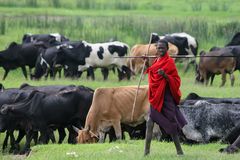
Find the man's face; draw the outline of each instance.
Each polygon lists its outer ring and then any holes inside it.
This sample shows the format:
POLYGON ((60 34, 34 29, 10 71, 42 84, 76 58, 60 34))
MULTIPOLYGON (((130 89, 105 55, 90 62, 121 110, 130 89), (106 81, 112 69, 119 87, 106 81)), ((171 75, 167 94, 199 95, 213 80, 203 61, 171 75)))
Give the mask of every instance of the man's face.
POLYGON ((167 47, 165 43, 161 43, 161 42, 157 44, 157 50, 159 54, 161 57, 165 55, 167 51, 167 47))

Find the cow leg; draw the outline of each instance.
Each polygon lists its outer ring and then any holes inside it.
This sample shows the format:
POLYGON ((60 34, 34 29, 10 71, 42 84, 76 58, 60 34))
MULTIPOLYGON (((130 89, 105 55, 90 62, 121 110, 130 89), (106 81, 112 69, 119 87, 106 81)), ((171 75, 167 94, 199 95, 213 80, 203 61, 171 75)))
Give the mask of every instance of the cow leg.
POLYGON ((23 148, 20 152, 19 154, 27 154, 27 156, 30 152, 30 144, 33 137, 33 131, 27 131, 26 134, 26 140, 25 144, 23 148))
MULTIPOLYGON (((52 142, 52 143, 56 143, 56 140, 54 134, 54 132, 50 127, 47 132, 48 136, 52 142)), ((48 140, 45 142, 48 143, 48 140)))
POLYGON ((8 140, 10 135, 9 136, 9 131, 7 131, 5 137, 2 148, 2 153, 4 151, 8 144, 8 140))
POLYGON ((99 134, 99 143, 104 143, 105 141, 105 137, 106 133, 102 131, 100 131, 99 134))
POLYGON ((189 61, 188 59, 184 59, 185 63, 184 72, 185 73, 188 71, 190 62, 189 61))
POLYGON ((219 151, 222 152, 233 153, 237 152, 240 148, 240 134, 233 144, 230 145, 225 148, 220 149, 219 151))
POLYGON ((61 144, 64 139, 66 136, 65 129, 61 127, 59 129, 58 127, 59 139, 58 144, 61 144))
POLYGON ((105 81, 106 79, 107 81, 109 72, 108 68, 101 68, 101 71, 105 81))
POLYGON ((113 126, 116 136, 117 139, 120 140, 122 139, 122 134, 121 125, 120 121, 116 121, 118 122, 114 122, 113 125, 113 126))
POLYGON ((232 145, 233 146, 237 147, 239 150, 240 146, 240 134, 239 136, 232 145))
POLYGON ((21 143, 20 142, 25 135, 25 131, 21 129, 19 129, 19 133, 16 141, 17 143, 21 143))
POLYGON ((154 124, 154 123, 150 116, 149 116, 147 121, 146 124, 146 134, 145 143, 144 156, 148 155, 150 152, 150 148, 152 137, 153 130, 154 124))
POLYGON ((131 76, 133 73, 131 69, 126 66, 122 66, 123 75, 125 78, 125 74, 127 76, 127 80, 130 80, 131 76))
POLYGON ((179 138, 180 137, 176 134, 172 134, 174 135, 171 135, 173 141, 175 145, 177 153, 177 155, 183 155, 184 154, 182 150, 179 138))
POLYGON ((123 72, 119 69, 117 68, 118 74, 118 78, 120 82, 124 77, 123 72))
POLYGON ((230 75, 231 82, 231 86, 235 85, 234 84, 235 78, 232 72, 230 75))
POLYGON ((76 144, 77 143, 76 139, 77 135, 76 131, 74 131, 74 130, 71 126, 69 127, 68 128, 69 133, 68 142, 70 144, 76 144))
POLYGON ((219 86, 222 87, 225 85, 226 81, 226 72, 224 71, 221 72, 222 76, 222 84, 219 86))
POLYGON ((92 80, 95 80, 94 69, 94 68, 90 66, 87 70, 88 74, 87 72, 87 78, 90 77, 91 77, 92 80))
POLYGON ((38 131, 34 131, 33 134, 33 139, 36 146, 38 143, 38 131))
POLYGON ((21 68, 25 78, 27 81, 27 73, 26 68, 27 67, 23 66, 21 68))
POLYGON ((9 70, 7 69, 5 69, 4 75, 2 80, 4 81, 6 78, 9 72, 9 70))
POLYGON ((9 153, 11 153, 19 148, 19 146, 15 146, 15 141, 16 143, 15 138, 13 132, 15 131, 8 131, 10 136, 10 141, 11 147, 9 151, 9 153))
POLYGON ((211 74, 211 78, 210 85, 212 86, 215 75, 214 73, 212 76, 211 74))

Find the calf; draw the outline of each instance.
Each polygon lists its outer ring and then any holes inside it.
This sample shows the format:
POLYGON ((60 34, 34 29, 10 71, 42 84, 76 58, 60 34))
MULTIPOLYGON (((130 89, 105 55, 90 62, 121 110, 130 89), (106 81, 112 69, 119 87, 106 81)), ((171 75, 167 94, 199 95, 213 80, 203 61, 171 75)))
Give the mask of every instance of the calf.
POLYGON ((96 89, 94 95, 92 104, 86 119, 85 127, 83 130, 79 130, 77 139, 78 143, 91 143, 96 142, 100 137, 100 142, 104 142, 105 133, 109 130, 111 126, 113 126, 117 139, 122 139, 121 123, 126 124, 131 126, 135 126, 144 122, 148 115, 149 109, 148 94, 148 87, 140 87, 134 111, 133 109, 133 105, 137 87, 129 86, 124 87, 112 88, 100 88, 96 89), (132 115, 132 109, 133 111, 133 118, 132 115))
POLYGON ((207 54, 203 51, 199 54, 201 55, 197 71, 196 81, 200 82, 202 81, 206 84, 204 85, 208 85, 209 78, 211 77, 211 84, 212 86, 213 79, 215 74, 221 74, 222 76, 222 83, 220 86, 220 87, 224 86, 224 85, 226 81, 226 73, 230 73, 231 83, 232 87, 234 85, 234 81, 235 79, 233 73, 235 69, 236 65, 236 59, 233 57, 232 50, 227 48, 223 48, 223 49, 212 51, 207 54), (208 56, 216 56, 214 57, 206 57, 208 56), (225 56, 229 56, 230 57, 225 57, 225 56))

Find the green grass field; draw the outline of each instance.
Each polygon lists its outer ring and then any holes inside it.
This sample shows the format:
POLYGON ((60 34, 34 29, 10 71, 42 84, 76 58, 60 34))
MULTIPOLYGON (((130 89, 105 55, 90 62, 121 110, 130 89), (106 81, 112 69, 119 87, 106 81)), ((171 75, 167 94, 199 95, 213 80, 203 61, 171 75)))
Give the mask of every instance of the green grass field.
MULTIPOLYGON (((124 0, 119 1, 117 0, 110 1, 104 0, 71 0, 67 1, 63 0, 0 0, 0 50, 4 49, 13 41, 20 43, 24 33, 45 33, 58 32, 63 34, 73 40, 86 40, 90 42, 104 42, 115 36, 119 40, 127 43, 130 47, 137 43, 148 43, 149 37, 151 32, 156 32, 162 34, 176 32, 186 32, 196 37, 200 45, 199 50, 207 50, 213 46, 224 46, 231 38, 235 33, 240 31, 240 7, 239 9, 240 2, 236 0, 229 1, 225 0, 217 0, 213 1, 201 0, 167 0, 163 1, 137 0, 130 1, 124 0)), ((65 143, 61 145, 54 144, 44 145, 40 145, 32 147, 33 151, 27 159, 113 159, 111 160, 123 159, 185 159, 189 160, 196 159, 202 160, 239 159, 239 153, 234 155, 219 154, 218 149, 227 145, 218 143, 195 145, 191 146, 187 145, 182 145, 185 152, 185 157, 177 157, 173 143, 161 142, 153 141, 151 153, 149 157, 143 157, 144 140, 133 141, 128 139, 125 141, 100 144, 78 145, 70 145, 65 143)), ((6 80, 0 82, 7 88, 19 87, 23 83, 28 83, 32 85, 74 84, 77 85, 84 85, 95 89, 99 87, 133 85, 137 85, 139 80, 139 76, 129 81, 118 82, 117 76, 110 72, 109 81, 103 81, 99 70, 96 74, 96 81, 88 81, 85 74, 79 80, 64 79, 32 81, 24 79, 20 69, 10 72, 6 80)), ((227 76, 227 82, 224 87, 219 88, 221 81, 221 76, 217 76, 212 86, 195 85, 194 71, 192 67, 186 75, 182 71, 183 65, 178 63, 179 72, 182 81, 181 90, 184 99, 191 92, 195 92, 201 96, 222 97, 240 97, 240 74, 237 70, 235 73, 235 83, 234 88, 230 86, 229 76, 227 76)), ((0 150, 0 159, 23 159, 26 157, 9 155, 6 151, 3 155, 0 150)), ((3 142, 3 138, 5 134, 0 134, 0 148, 3 142)), ((0 80, 3 75, 3 71, 0 67, 0 80)), ((147 76, 142 82, 142 84, 147 84, 147 76)))

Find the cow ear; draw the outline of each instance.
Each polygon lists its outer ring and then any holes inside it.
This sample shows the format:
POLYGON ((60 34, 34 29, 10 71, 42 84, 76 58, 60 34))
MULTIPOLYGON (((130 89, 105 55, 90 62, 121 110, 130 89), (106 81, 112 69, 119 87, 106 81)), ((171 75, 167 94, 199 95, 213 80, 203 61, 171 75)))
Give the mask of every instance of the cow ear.
POLYGON ((11 42, 8 48, 13 48, 17 46, 18 44, 15 42, 11 42))

